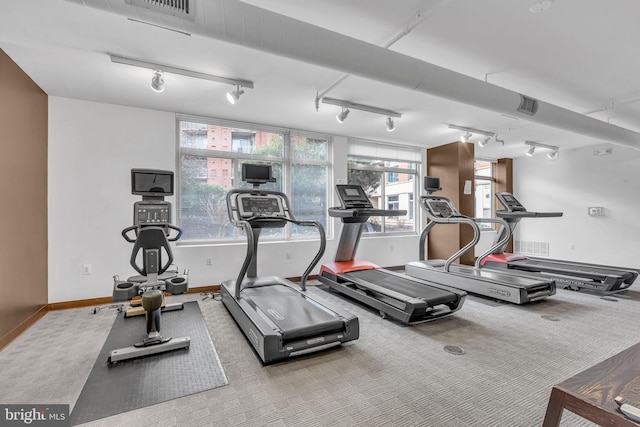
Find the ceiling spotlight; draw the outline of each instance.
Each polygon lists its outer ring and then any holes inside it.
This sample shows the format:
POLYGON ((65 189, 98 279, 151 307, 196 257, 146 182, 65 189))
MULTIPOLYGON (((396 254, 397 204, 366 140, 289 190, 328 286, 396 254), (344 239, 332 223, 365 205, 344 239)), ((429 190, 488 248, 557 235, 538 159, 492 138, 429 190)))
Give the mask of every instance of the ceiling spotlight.
POLYGON ((554 149, 554 150, 547 154, 547 157, 552 160, 557 160, 559 157, 559 151, 558 149, 554 149))
POLYGON ((470 132, 466 132, 465 134, 461 136, 461 142, 466 142, 473 136, 470 132))
POLYGON ((526 155, 531 157, 532 155, 533 157, 534 152, 536 147, 534 146, 530 146, 527 152, 526 151, 526 155))
POLYGON ((336 118, 339 123, 343 123, 345 119, 346 119, 350 112, 351 111, 347 108, 343 106, 342 109, 342 110, 337 116, 336 114, 336 118))
POLYGON ((482 140, 478 142, 479 146, 483 148, 484 148, 489 141, 491 137, 492 136, 485 136, 482 140))
POLYGON ((238 101, 240 97, 244 92, 244 90, 242 90, 240 85, 236 85, 236 90, 228 92, 227 91, 226 97, 229 103, 234 104, 238 101))
POLYGON ((151 86, 152 90, 159 93, 164 91, 164 74, 162 70, 157 69, 153 71, 153 73, 151 81, 151 86))
POLYGON ((395 124, 392 118, 390 117, 388 117, 386 121, 387 131, 390 132, 394 131, 395 129, 395 124))

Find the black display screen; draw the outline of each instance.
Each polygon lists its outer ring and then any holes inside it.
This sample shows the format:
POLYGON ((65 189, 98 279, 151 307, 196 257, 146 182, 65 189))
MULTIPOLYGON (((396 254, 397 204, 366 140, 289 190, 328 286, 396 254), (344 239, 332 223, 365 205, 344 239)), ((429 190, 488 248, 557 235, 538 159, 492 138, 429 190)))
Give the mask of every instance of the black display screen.
POLYGON ((146 196, 169 196, 174 194, 174 173, 171 171, 143 169, 131 169, 131 178, 132 194, 146 196))

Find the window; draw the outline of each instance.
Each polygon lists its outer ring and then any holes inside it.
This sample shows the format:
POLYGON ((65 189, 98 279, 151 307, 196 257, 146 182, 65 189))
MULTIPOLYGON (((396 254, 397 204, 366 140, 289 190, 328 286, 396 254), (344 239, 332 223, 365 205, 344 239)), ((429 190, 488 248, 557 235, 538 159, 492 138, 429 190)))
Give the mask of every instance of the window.
POLYGON ((415 196, 417 192, 415 176, 419 173, 419 166, 421 162, 420 150, 408 147, 394 146, 356 140, 349 140, 349 147, 348 166, 349 170, 348 179, 349 184, 361 185, 369 197, 375 208, 385 208, 391 210, 404 210, 408 212, 404 215, 385 217, 370 217, 364 229, 364 233, 402 233, 410 232, 415 233, 415 196), (375 153, 378 157, 372 157, 370 153, 375 153))
MULTIPOLYGON (((492 163, 489 161, 479 160, 475 160, 475 217, 480 218, 492 218, 493 214, 492 204, 493 200, 493 190, 492 163)), ((491 223, 479 223, 480 229, 488 229, 492 228, 491 223)))
MULTIPOLYGON (((276 182, 261 186, 261 188, 281 191, 289 196, 292 211, 299 220, 318 220, 326 229, 327 225, 329 163, 330 137, 297 131, 196 117, 178 116, 178 191, 177 222, 184 231, 180 243, 205 243, 244 239, 244 232, 233 226, 229 220, 226 202, 226 193, 233 188, 247 188, 251 186, 241 181, 241 164, 247 162, 271 165, 276 182)), ((284 239, 303 237, 317 238, 317 231, 310 227, 288 226, 284 229, 274 229, 264 230, 262 236, 267 238, 284 239)))
POLYGON ((400 209, 399 200, 399 196, 397 195, 391 195, 387 197, 388 202, 387 205, 387 209, 392 210, 396 210, 400 209))

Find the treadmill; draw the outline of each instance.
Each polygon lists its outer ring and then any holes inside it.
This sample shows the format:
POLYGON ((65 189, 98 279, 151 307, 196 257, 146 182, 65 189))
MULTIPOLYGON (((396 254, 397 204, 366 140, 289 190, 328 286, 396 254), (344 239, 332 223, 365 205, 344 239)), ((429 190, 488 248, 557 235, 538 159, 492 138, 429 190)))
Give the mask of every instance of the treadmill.
POLYGON ((452 314, 461 308, 466 297, 466 293, 434 282, 411 278, 405 275, 384 269, 368 261, 354 259, 361 236, 368 219, 372 216, 400 216, 406 214, 406 210, 391 210, 375 209, 361 186, 357 185, 337 185, 336 187, 341 206, 329 208, 329 216, 341 218, 342 226, 335 261, 322 265, 318 280, 338 292, 378 310, 383 318, 391 317, 405 324, 415 324, 434 320, 452 314))
MULTIPOLYGON (((639 271, 635 269, 551 259, 531 257, 503 252, 509 240, 498 246, 494 251, 480 262, 482 267, 528 275, 532 277, 546 277, 555 280, 558 286, 578 290, 582 288, 601 293, 609 293, 624 290, 633 284, 638 275, 639 271)), ((496 197, 505 208, 496 212, 497 216, 504 219, 507 225, 500 228, 497 239, 508 232, 512 232, 523 218, 561 217, 563 212, 535 212, 529 211, 509 192, 496 193, 496 197)))
POLYGON ((230 219, 235 226, 244 229, 247 239, 247 254, 237 279, 227 280, 221 284, 221 295, 222 301, 264 364, 337 346, 359 338, 359 322, 357 317, 307 292, 306 281, 313 268, 317 265, 325 250, 326 238, 322 225, 316 221, 297 221, 291 212, 288 198, 283 192, 259 189, 259 185, 274 181, 271 176, 271 166, 244 163, 242 167, 243 180, 254 185, 254 189, 232 189, 227 195, 227 206, 230 219), (263 228, 283 228, 287 223, 316 227, 320 237, 320 249, 302 276, 299 287, 289 280, 275 276, 257 277, 257 260, 258 240, 263 228))
MULTIPOLYGON (((553 279, 518 276, 497 271, 480 269, 478 264, 471 266, 453 263, 464 254, 475 247, 480 238, 479 222, 507 224, 502 220, 490 218, 470 218, 461 214, 455 207, 449 198, 438 196, 433 196, 433 192, 441 190, 438 177, 425 177, 425 188, 427 195, 421 197, 421 204, 429 220, 420 237, 419 261, 410 262, 405 267, 405 273, 414 277, 432 280, 476 294, 516 304, 525 304, 544 299, 556 293, 556 286, 553 279), (467 224, 474 230, 474 237, 470 242, 446 260, 426 260, 426 239, 431 229, 438 224, 467 224)), ((508 240, 511 236, 509 232, 491 248, 477 258, 481 259, 493 252, 494 247, 508 240)))

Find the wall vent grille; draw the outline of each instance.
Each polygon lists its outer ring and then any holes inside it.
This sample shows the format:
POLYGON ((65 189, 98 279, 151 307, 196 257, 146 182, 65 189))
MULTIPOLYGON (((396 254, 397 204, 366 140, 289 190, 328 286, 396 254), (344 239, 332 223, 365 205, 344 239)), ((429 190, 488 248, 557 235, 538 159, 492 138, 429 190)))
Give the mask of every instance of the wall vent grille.
POLYGON ((538 109, 538 101, 532 98, 526 96, 521 94, 521 102, 517 110, 518 111, 530 115, 535 115, 538 109))
POLYGON ((126 3, 131 5, 156 11, 161 13, 193 20, 191 4, 193 0, 125 0, 126 3))
POLYGON ((514 245, 514 252, 522 254, 536 255, 541 256, 549 256, 549 242, 527 241, 515 240, 514 245))

